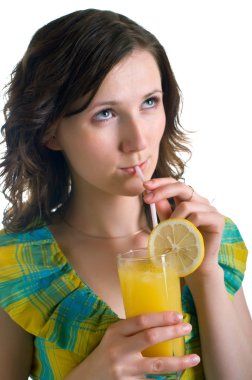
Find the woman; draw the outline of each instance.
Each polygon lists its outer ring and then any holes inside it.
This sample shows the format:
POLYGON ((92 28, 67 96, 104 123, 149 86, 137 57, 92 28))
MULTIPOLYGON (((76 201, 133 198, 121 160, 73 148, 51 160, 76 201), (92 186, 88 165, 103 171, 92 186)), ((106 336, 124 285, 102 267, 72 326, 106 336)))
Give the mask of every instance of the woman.
POLYGON ((251 350, 251 322, 241 286, 247 253, 241 237, 233 222, 225 218, 202 197, 181 181, 185 164, 180 153, 189 153, 186 136, 179 123, 180 93, 164 49, 153 35, 127 18, 112 12, 89 9, 64 16, 41 28, 33 37, 26 53, 13 72, 5 108, 6 122, 2 129, 7 146, 5 156, 1 165, 4 182, 4 191, 10 202, 3 219, 4 229, 1 238, 1 322, 0 367, 5 379, 25 380, 29 375, 34 379, 97 379, 107 380, 143 379, 145 375, 151 373, 162 379, 161 373, 185 370, 183 379, 245 379, 251 376, 250 360, 251 350), (201 267, 182 282, 184 322, 178 312, 152 313, 125 320, 124 312, 116 267, 116 254, 130 249, 146 246, 150 230, 147 204, 155 202, 160 220, 175 217, 187 218, 197 226, 203 235, 205 244, 205 257, 201 267), (140 352, 151 344, 186 335, 186 356, 180 357, 144 358, 140 352), (153 178, 143 184, 135 174, 135 165, 140 166, 146 178, 153 178), (167 199, 173 200, 173 207, 167 199))

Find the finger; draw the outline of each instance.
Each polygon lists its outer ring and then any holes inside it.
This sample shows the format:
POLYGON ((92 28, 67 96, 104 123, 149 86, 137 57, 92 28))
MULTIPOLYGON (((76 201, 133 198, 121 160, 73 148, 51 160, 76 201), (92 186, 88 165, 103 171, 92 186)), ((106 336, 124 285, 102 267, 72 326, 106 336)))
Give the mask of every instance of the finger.
POLYGON ((160 221, 170 218, 171 215, 173 211, 173 209, 171 205, 167 199, 162 199, 162 200, 155 203, 158 216, 160 221))
POLYGON ((157 327, 167 326, 177 324, 182 322, 183 316, 179 313, 171 311, 166 312, 150 313, 144 313, 135 317, 132 317, 122 321, 116 323, 111 326, 110 329, 119 329, 120 333, 125 336, 130 336, 135 334, 141 331, 152 328, 157 327))
POLYGON ((149 188, 144 194, 144 201, 147 203, 155 203, 162 200, 162 199, 173 198, 176 204, 182 201, 196 201, 200 203, 210 204, 210 202, 205 198, 196 193, 192 188, 193 187, 188 186, 181 182, 177 182, 167 183, 162 185, 158 187, 154 186, 151 190, 149 188))
POLYGON ((195 213, 192 213, 188 218, 188 220, 192 222, 196 227, 205 232, 212 233, 221 233, 223 230, 225 222, 225 219, 223 215, 217 212, 199 212, 195 213))
POLYGON ((128 338, 127 343, 124 348, 128 351, 137 352, 141 352, 145 349, 149 347, 157 344, 163 342, 182 337, 190 333, 192 326, 187 323, 179 323, 179 324, 162 327, 157 327, 144 330, 128 338))
POLYGON ((156 202, 161 200, 164 199, 177 197, 183 199, 188 199, 190 195, 192 190, 191 189, 180 182, 168 182, 158 186, 155 185, 151 190, 147 190, 144 194, 144 199, 147 203, 152 202, 156 202))
POLYGON ((142 364, 141 368, 137 370, 143 372, 147 374, 159 374, 171 372, 179 372, 184 370, 184 369, 196 366, 200 361, 200 357, 194 354, 192 355, 187 355, 179 357, 164 357, 148 358, 144 358, 142 364))
POLYGON ((178 181, 171 177, 166 177, 164 178, 155 178, 144 182, 143 185, 147 190, 151 190, 150 191, 162 186, 178 182, 178 181))
POLYGON ((204 213, 217 213, 217 210, 212 206, 204 203, 192 202, 188 202, 184 201, 178 204, 178 205, 172 213, 170 217, 173 218, 181 218, 188 219, 191 214, 204 213))

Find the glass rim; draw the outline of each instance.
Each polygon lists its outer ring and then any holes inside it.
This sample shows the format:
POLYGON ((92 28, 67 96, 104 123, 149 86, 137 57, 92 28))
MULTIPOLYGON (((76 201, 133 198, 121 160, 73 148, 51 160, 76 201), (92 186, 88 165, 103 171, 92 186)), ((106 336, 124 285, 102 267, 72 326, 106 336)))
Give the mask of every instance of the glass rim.
POLYGON ((163 258, 167 257, 173 253, 171 252, 165 252, 157 255, 151 256, 148 253, 148 248, 146 247, 142 248, 131 249, 127 251, 117 254, 117 261, 140 261, 159 260, 163 260, 163 258), (143 252, 145 253, 145 256, 134 256, 134 254, 139 253, 140 253, 143 252))

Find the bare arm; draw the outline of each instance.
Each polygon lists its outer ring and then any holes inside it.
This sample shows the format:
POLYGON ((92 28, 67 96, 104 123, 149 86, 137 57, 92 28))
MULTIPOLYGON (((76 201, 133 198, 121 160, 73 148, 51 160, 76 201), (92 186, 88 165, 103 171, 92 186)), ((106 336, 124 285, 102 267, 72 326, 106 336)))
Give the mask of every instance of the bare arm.
POLYGON ((0 310, 0 374, 1 379, 8 380, 24 380, 28 379, 30 371, 32 359, 33 345, 33 336, 26 332, 20 327, 1 309, 0 310))
POLYGON ((245 300, 242 289, 239 290, 235 296, 233 301, 230 300, 224 284, 223 271, 219 266, 218 273, 215 270, 209 273, 208 277, 199 282, 199 277, 195 283, 192 278, 187 280, 195 302, 199 322, 202 351, 202 357, 206 378, 210 380, 235 380, 239 379, 248 380, 252 379, 252 369, 251 365, 252 353, 252 327, 251 318, 245 300))
POLYGON ((242 319, 242 323, 243 322, 241 326, 245 335, 249 335, 250 336, 250 340, 252 343, 252 322, 251 317, 246 301, 243 290, 242 286, 234 297, 233 304, 237 314, 237 318, 240 318, 241 315, 245 317, 242 319))

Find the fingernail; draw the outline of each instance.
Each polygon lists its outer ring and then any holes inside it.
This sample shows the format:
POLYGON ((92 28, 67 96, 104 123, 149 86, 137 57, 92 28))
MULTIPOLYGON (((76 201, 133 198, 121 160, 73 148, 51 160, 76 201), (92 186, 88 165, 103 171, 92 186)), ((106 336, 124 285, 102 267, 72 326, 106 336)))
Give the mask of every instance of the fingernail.
POLYGON ((183 315, 179 313, 174 313, 174 320, 175 322, 180 321, 184 320, 183 319, 183 315))
POLYGON ((154 195, 153 192, 149 192, 149 191, 145 193, 144 198, 146 200, 151 200, 152 199, 154 195))
POLYGON ((200 361, 200 357, 196 355, 190 356, 190 359, 189 359, 191 363, 196 364, 198 364, 200 361))
POLYGON ((191 330, 192 326, 189 324, 183 324, 182 327, 183 331, 188 332, 191 330))

